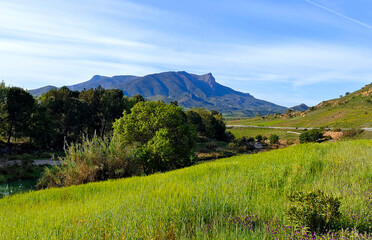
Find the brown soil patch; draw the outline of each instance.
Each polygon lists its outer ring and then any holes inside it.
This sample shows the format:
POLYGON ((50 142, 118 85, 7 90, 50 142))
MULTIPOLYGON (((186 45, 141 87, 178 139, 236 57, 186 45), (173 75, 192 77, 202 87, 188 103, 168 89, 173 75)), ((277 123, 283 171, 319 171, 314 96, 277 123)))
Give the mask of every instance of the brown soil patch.
POLYGON ((333 138, 331 139, 338 140, 343 137, 344 133, 342 132, 338 132, 328 131, 324 133, 324 136, 329 136, 333 138))

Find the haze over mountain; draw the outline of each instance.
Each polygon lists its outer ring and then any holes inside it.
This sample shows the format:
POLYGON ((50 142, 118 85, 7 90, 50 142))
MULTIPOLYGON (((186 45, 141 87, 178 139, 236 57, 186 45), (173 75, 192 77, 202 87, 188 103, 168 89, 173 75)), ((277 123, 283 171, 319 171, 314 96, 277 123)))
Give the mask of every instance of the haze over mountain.
MULTIPOLYGON (((130 96, 140 94, 150 100, 162 100, 166 102, 176 101, 185 108, 202 107, 212 110, 212 109, 227 114, 250 116, 254 116, 258 114, 263 115, 274 113, 284 112, 287 108, 262 100, 257 99, 247 93, 243 93, 217 83, 215 79, 211 73, 200 75, 191 74, 183 72, 166 72, 148 75, 141 77, 127 75, 108 77, 96 75, 88 81, 76 85, 68 86, 68 89, 81 91, 85 89, 95 88, 99 86, 109 89, 115 88, 123 90, 124 94, 130 96)), ((28 91, 32 94, 38 96, 52 88, 52 86, 46 87, 28 91)))

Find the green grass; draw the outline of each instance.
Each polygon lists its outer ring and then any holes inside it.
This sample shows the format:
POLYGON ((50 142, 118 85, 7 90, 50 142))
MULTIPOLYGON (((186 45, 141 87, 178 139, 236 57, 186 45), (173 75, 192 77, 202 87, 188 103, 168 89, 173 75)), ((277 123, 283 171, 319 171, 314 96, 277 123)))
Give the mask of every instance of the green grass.
POLYGON ((296 132, 301 133, 304 131, 296 130, 291 130, 289 133, 288 130, 277 129, 257 128, 229 128, 228 131, 232 132, 236 138, 245 137, 255 137, 258 135, 266 136, 268 138, 271 134, 275 134, 279 136, 281 138, 279 139, 288 140, 292 140, 296 141, 300 138, 298 134, 290 133, 292 132, 296 132))
POLYGON ((269 236, 262 223, 274 218, 286 224, 285 211, 289 204, 286 196, 290 191, 318 189, 342 198, 341 212, 345 213, 352 210, 359 212, 367 210, 361 194, 369 188, 372 180, 372 140, 359 140, 321 144, 304 144, 264 153, 226 158, 170 172, 148 176, 94 183, 57 189, 51 189, 7 197, 0 200, 0 239, 174 239, 264 239, 269 236), (257 226, 253 231, 232 223, 233 216, 248 216, 252 214, 258 214, 257 226))

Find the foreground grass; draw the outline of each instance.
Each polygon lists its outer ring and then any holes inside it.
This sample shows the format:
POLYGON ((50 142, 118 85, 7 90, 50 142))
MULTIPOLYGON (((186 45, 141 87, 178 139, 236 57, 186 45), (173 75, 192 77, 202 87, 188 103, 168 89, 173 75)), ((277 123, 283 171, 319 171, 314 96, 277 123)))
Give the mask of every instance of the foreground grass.
MULTIPOLYGON (((0 200, 0 239, 156 239, 233 239, 265 239, 273 235, 265 227, 264 223, 276 219, 286 225, 285 210, 288 206, 287 194, 291 191, 318 189, 342 198, 341 212, 346 215, 351 212, 365 212, 369 210, 362 196, 371 187, 372 177, 372 140, 319 144, 306 144, 264 153, 227 158, 171 172, 142 177, 95 183, 58 189, 52 189, 7 197, 0 200), (254 219, 246 224, 238 219, 254 219)), ((352 224, 362 224, 363 218, 356 218, 352 224)))

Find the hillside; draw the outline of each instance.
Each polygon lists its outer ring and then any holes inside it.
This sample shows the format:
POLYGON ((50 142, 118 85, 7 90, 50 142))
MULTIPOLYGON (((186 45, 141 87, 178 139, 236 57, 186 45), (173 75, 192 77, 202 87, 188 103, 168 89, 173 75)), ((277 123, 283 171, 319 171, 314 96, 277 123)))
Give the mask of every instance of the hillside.
MULTIPOLYGON (((201 107, 211 110, 216 110, 223 113, 246 116, 265 115, 275 113, 284 112, 286 108, 269 102, 257 99, 250 94, 237 91, 217 83, 215 79, 211 73, 203 75, 190 74, 186 72, 165 72, 163 73, 153 74, 142 77, 130 76, 122 76, 106 77, 96 75, 89 81, 75 85, 67 86, 71 89, 80 91, 84 89, 94 88, 100 86, 104 88, 115 88, 123 90, 124 94, 130 96, 140 94, 150 100, 162 100, 166 102, 177 101, 182 106, 186 108, 201 107)), ((30 94, 38 95, 42 92, 40 89, 30 90, 30 94)))
POLYGON ((280 115, 274 115, 266 116, 263 118, 255 118, 229 121, 228 125, 246 125, 267 126, 290 127, 329 127, 342 128, 361 127, 372 128, 372 84, 369 84, 361 89, 340 98, 324 101, 313 107, 303 112, 280 115))
POLYGON ((350 228, 362 228, 371 215, 368 209, 368 195, 363 194, 371 191, 372 141, 351 141, 321 144, 304 144, 279 150, 252 155, 244 155, 210 162, 162 174, 89 184, 58 189, 52 189, 7 197, 0 200, 0 239, 179 239, 288 239, 284 225, 288 223, 285 212, 289 204, 287 194, 292 191, 307 191, 313 189, 320 189, 341 198, 341 212, 345 219, 351 219, 350 228))
POLYGON ((40 88, 32 90, 29 90, 30 94, 34 95, 35 96, 40 96, 44 93, 49 91, 53 89, 57 89, 57 87, 49 85, 41 88, 40 88))

